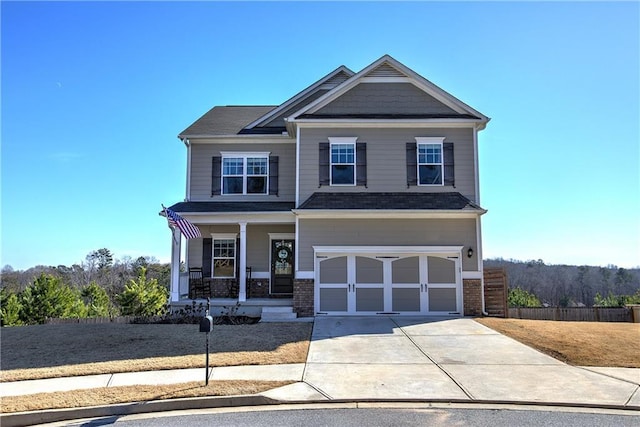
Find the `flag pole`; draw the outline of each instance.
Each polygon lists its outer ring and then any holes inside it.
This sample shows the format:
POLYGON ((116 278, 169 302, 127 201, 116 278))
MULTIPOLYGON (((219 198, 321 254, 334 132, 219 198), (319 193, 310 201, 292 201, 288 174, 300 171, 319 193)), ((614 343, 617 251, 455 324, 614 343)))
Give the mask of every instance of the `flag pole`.
POLYGON ((169 225, 167 210, 167 208, 163 205, 165 204, 161 204, 165 217, 167 220, 167 224, 168 226, 172 232, 172 237, 175 244, 178 245, 178 241, 176 239, 175 232, 174 234, 175 229, 169 225))

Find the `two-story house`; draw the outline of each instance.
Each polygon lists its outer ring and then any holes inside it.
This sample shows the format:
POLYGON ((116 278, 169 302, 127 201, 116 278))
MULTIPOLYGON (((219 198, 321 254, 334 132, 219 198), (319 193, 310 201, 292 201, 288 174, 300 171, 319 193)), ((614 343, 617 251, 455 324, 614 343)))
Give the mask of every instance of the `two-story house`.
MULTIPOLYGON (((478 135, 490 119, 387 55, 357 73, 341 66, 278 106, 219 106, 213 108, 178 135, 187 148, 187 199, 170 207, 198 227, 203 237, 186 241, 186 266, 200 268, 211 286, 211 297, 228 303, 230 297, 250 307, 277 304, 291 307, 298 316, 402 314, 418 315, 480 314, 483 310, 481 216, 486 212, 479 204, 478 135)), ((189 281, 180 275, 181 236, 174 230, 172 254, 171 302, 185 302, 189 297, 189 281)))

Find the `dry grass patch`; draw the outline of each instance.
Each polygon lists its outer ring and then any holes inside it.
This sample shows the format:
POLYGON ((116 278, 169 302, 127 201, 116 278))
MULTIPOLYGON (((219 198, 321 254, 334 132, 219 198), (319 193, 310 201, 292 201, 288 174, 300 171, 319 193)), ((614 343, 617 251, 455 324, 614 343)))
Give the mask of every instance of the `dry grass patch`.
MULTIPOLYGON (((198 331, 198 325, 81 324, 65 324, 61 325, 42 325, 2 328, 0 356, 2 365, 2 376, 0 381, 11 381, 81 375, 154 370, 205 367, 205 336, 198 331)), ((306 359, 312 327, 311 323, 261 323, 253 325, 216 325, 210 337, 211 366, 257 365, 283 363, 304 363, 306 359)))
POLYGON ((476 321, 499 332, 564 362, 578 366, 623 367, 640 368, 640 324, 628 323, 582 322, 490 318, 477 318, 476 321))
POLYGON ((8 413, 50 409, 71 408, 134 402, 194 397, 242 395, 259 393, 274 388, 290 384, 292 382, 274 381, 211 381, 207 387, 201 382, 195 382, 167 385, 143 385, 123 387, 101 388, 50 393, 40 393, 35 395, 8 397, 2 397, 1 409, 2 413, 8 413))

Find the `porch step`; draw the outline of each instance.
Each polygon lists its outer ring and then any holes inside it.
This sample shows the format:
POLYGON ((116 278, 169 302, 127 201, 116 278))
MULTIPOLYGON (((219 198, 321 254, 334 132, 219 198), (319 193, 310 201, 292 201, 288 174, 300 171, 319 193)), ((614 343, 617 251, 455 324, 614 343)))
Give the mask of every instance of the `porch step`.
POLYGON ((266 306, 262 308, 261 322, 276 322, 289 321, 297 319, 297 314, 293 312, 293 308, 289 306, 272 306, 270 307, 266 306))

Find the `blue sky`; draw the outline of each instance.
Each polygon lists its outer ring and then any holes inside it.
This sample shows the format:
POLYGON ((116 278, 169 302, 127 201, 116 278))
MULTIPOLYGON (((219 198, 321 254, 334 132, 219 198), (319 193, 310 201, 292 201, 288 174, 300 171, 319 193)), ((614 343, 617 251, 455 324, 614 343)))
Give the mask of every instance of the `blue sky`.
POLYGON ((2 161, 2 264, 24 269, 37 264, 54 265, 79 263, 91 250, 107 247, 118 257, 148 255, 168 262, 171 239, 165 220, 157 215, 161 203, 170 204, 185 198, 186 149, 175 136, 214 105, 278 104, 342 64, 357 72, 386 53, 493 119, 480 135, 481 205, 490 211, 483 217, 484 258, 543 259, 546 263, 640 266, 640 108, 640 11, 638 2, 604 3, 436 3, 432 2, 374 3, 65 2, 1 2, 2 161))

